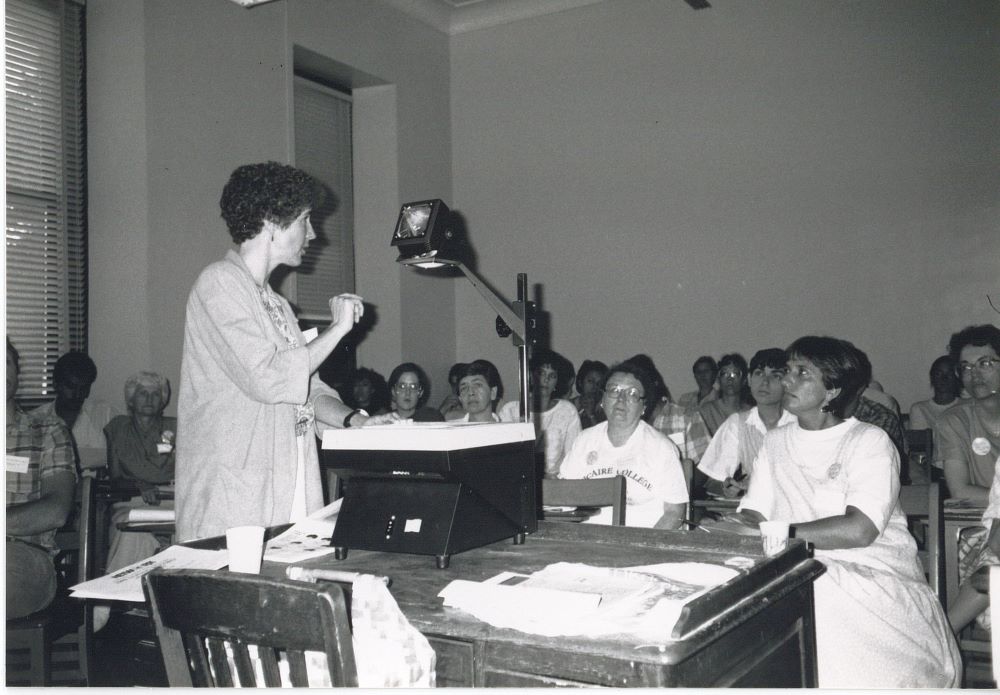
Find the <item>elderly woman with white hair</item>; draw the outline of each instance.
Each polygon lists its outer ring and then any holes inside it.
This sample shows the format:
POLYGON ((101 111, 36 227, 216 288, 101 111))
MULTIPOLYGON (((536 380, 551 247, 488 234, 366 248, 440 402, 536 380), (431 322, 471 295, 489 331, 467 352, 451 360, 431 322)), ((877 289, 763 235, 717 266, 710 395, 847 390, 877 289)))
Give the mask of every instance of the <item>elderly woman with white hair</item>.
POLYGON ((171 509, 171 502, 161 503, 157 493, 159 485, 173 483, 175 460, 174 446, 176 419, 162 415, 171 395, 169 381, 157 373, 143 371, 129 377, 125 383, 124 394, 129 414, 114 417, 104 429, 108 447, 108 465, 112 481, 137 487, 141 495, 115 506, 110 536, 111 544, 107 567, 109 572, 150 556, 159 548, 159 542, 152 533, 119 533, 115 524, 126 519, 130 510, 151 505, 171 509))

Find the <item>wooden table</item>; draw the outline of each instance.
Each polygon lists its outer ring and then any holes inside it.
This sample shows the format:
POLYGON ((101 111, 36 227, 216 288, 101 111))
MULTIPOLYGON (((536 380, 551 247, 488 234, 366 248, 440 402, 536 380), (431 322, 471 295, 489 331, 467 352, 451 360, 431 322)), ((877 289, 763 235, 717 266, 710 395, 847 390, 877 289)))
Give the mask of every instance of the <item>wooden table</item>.
MULTIPOLYGON (((427 636, 437 655, 438 686, 527 687, 549 685, 726 687, 791 687, 816 685, 813 580, 824 570, 820 563, 810 558, 804 541, 792 541, 786 551, 772 558, 764 558, 758 538, 700 532, 679 532, 542 521, 522 546, 505 541, 454 555, 449 569, 437 570, 433 557, 353 550, 345 560, 335 560, 332 554, 300 564, 307 567, 387 574, 392 580, 391 593, 412 624, 427 636), (548 637, 493 627, 456 608, 444 607, 437 593, 453 579, 481 581, 506 570, 529 573, 558 561, 583 562, 597 566, 620 567, 667 562, 697 561, 721 564, 735 555, 754 560, 753 567, 687 605, 675 630, 675 639, 663 645, 643 645, 627 636, 599 639, 576 637, 548 637)), ((288 565, 265 562, 262 573, 282 577, 288 565)))
POLYGON ((958 556, 959 534, 965 528, 980 526, 985 507, 959 507, 949 506, 947 499, 943 508, 943 521, 945 574, 944 579, 945 587, 946 607, 951 606, 958 594, 960 585, 958 567, 958 556))

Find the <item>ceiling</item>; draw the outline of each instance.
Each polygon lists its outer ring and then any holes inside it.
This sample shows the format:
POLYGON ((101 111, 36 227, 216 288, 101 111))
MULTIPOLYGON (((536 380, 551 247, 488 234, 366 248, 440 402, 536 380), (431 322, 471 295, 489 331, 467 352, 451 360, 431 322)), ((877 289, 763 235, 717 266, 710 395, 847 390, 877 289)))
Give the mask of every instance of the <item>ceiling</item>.
POLYGON ((381 0, 385 3, 447 34, 452 35, 597 3, 605 0, 381 0))

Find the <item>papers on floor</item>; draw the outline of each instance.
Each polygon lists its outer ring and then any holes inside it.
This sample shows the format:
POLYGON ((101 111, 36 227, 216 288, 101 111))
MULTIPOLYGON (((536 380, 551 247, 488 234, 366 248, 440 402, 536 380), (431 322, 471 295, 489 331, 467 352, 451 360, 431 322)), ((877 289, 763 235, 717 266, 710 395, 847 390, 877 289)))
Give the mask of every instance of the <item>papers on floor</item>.
POLYGON ((175 510, 171 509, 161 509, 137 508, 129 510, 128 517, 128 522, 139 523, 169 523, 175 521, 175 510))
POLYGON ((297 523, 281 534, 268 541, 264 555, 264 560, 286 563, 300 562, 327 554, 335 550, 329 544, 336 522, 342 500, 341 498, 312 514, 308 518, 297 523))
POLYGON ((601 637, 622 634, 653 643, 667 642, 685 604, 739 574, 736 569, 705 563, 667 563, 627 568, 605 568, 576 563, 556 563, 530 575, 504 573, 480 583, 455 579, 440 592, 445 605, 461 609, 492 625, 540 635, 601 637))
POLYGON ((102 577, 75 585, 70 589, 74 597, 141 602, 145 601, 141 582, 144 575, 158 568, 185 569, 203 569, 216 570, 228 565, 228 554, 226 550, 203 550, 174 545, 151 557, 132 564, 102 577))

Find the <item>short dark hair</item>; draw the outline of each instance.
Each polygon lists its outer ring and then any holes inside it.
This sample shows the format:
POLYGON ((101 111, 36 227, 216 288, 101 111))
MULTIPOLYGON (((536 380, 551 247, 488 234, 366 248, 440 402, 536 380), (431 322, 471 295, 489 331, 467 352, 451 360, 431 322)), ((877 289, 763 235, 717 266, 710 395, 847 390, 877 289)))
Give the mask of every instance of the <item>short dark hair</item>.
POLYGON ((710 365, 714 371, 718 372, 718 365, 715 359, 711 356, 703 355, 696 359, 692 366, 692 371, 695 371, 699 365, 699 364, 706 363, 710 365))
POLYGON ((430 396, 430 385, 429 380, 424 370, 418 364, 411 362, 406 362, 399 365, 393 369, 388 380, 388 384, 390 389, 394 388, 400 377, 407 372, 411 372, 415 374, 418 380, 422 393, 417 403, 417 407, 422 406, 430 396))
POLYGON ((358 403, 354 400, 353 389, 356 383, 367 380, 372 388, 372 392, 369 407, 374 413, 388 406, 389 396, 385 378, 379 373, 372 369, 365 367, 359 367, 352 373, 348 382, 348 392, 344 394, 346 403, 353 408, 359 407, 358 403))
POLYGON ((557 383, 552 395, 556 398, 561 398, 567 394, 575 376, 575 371, 571 362, 562 355, 552 350, 541 348, 533 350, 529 365, 530 370, 533 375, 542 367, 548 365, 557 373, 557 383))
POLYGON ((785 351, 789 359, 797 357, 807 360, 817 367, 822 374, 824 386, 828 389, 840 388, 839 395, 828 403, 828 410, 839 418, 844 418, 846 413, 853 411, 855 403, 869 383, 871 375, 871 366, 866 354, 848 341, 824 336, 805 336, 793 342, 785 351))
POLYGON ((578 393, 582 393, 583 387, 583 382, 587 374, 591 372, 596 372, 600 374, 600 380, 603 382, 607 375, 608 371, 608 366, 601 361, 595 360, 584 360, 581 364, 579 369, 576 374, 575 383, 576 389, 578 393))
POLYGON ((948 349, 949 355, 957 368, 960 362, 960 354, 962 349, 970 345, 978 347, 989 346, 1000 356, 1000 329, 991 324, 981 324, 967 327, 953 334, 949 340, 948 349))
POLYGON ((81 351, 69 351, 60 357, 54 366, 53 373, 53 382, 62 383, 71 375, 77 376, 92 385, 97 379, 97 366, 90 357, 81 351))
POLYGON ((10 340, 9 335, 6 338, 6 348, 7 352, 13 359, 16 368, 19 369, 19 353, 15 347, 10 340))
POLYGON ((449 370, 448 377, 449 382, 453 379, 460 379, 462 374, 466 367, 467 363, 460 362, 453 364, 449 370))
POLYGON ((644 406, 643 419, 650 417, 655 409, 656 401, 656 379, 641 365, 627 360, 611 366, 601 386, 603 392, 610 377, 617 373, 632 375, 642 386, 644 394, 644 406))
POLYGON ((496 401, 503 397, 503 387, 498 370, 492 362, 484 359, 477 359, 470 363, 464 364, 459 376, 460 381, 464 377, 478 376, 482 376, 486 378, 488 384, 491 388, 495 386, 497 390, 496 401))
POLYGON ((929 370, 929 376, 933 377, 934 372, 941 366, 944 366, 953 373, 957 373, 957 364, 950 355, 942 355, 933 361, 929 370))
POLYGON ((306 172, 286 164, 270 161, 262 163, 243 165, 234 170, 224 188, 220 200, 221 216, 225 221, 233 241, 238 244, 253 238, 259 234, 265 221, 285 228, 306 209, 315 209, 322 201, 324 192, 320 183, 306 172))
POLYGON ((654 404, 664 399, 671 400, 671 395, 660 372, 656 367, 654 362, 650 356, 641 352, 623 361, 637 365, 646 371, 650 375, 654 383, 653 393, 649 394, 654 404))
POLYGON ((757 351, 752 357, 749 364, 749 373, 755 372, 758 368, 770 368, 773 370, 783 370, 787 362, 787 357, 784 349, 776 348, 768 348, 757 351))

